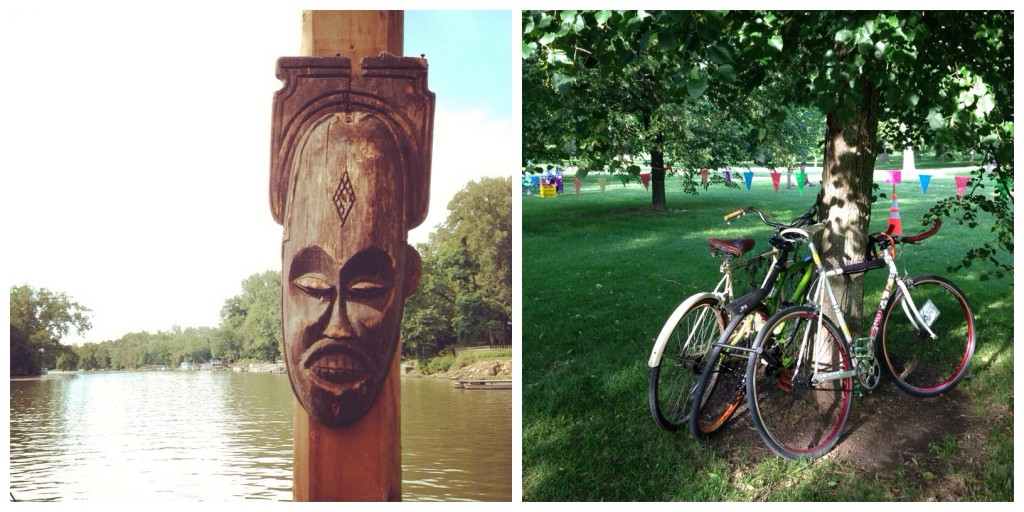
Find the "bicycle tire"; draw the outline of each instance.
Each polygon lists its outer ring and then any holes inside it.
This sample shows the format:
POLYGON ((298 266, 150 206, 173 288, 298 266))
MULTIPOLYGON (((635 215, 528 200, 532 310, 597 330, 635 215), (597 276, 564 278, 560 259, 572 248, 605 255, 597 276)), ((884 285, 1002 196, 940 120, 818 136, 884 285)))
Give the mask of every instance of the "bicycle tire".
POLYGON ((848 371, 852 368, 848 347, 839 330, 828 317, 820 317, 825 333, 819 345, 813 341, 819 325, 819 314, 811 307, 799 306, 785 309, 772 316, 758 335, 746 369, 748 407, 755 427, 764 442, 778 455, 790 460, 815 459, 827 453, 841 438, 850 415, 853 397, 853 380, 851 375, 815 384, 811 380, 813 366, 819 375, 831 372, 848 371), (811 349, 800 350, 804 338, 811 349))
POLYGON ((932 318, 930 328, 939 338, 930 340, 927 331, 912 318, 902 289, 898 288, 884 311, 879 348, 884 367, 897 386, 913 396, 922 397, 936 396, 955 387, 967 373, 975 350, 976 338, 973 312, 962 291, 949 280, 939 276, 926 275, 914 277, 906 283, 913 302, 921 311, 927 310, 932 318))
POLYGON ((719 336, 725 325, 725 317, 718 299, 711 297, 705 297, 696 302, 671 326, 672 332, 657 364, 650 367, 648 396, 650 409, 653 418, 660 427, 667 430, 676 430, 689 420, 690 397, 707 353, 711 345, 719 336))
POLYGON ((718 431, 734 414, 746 397, 745 386, 745 371, 748 357, 745 351, 726 350, 726 346, 749 348, 757 334, 769 316, 767 308, 760 304, 747 314, 734 317, 724 331, 717 343, 713 345, 692 395, 697 398, 691 399, 690 422, 691 435, 699 439, 706 438, 718 431), (755 320, 748 326, 746 319, 752 315, 760 315, 760 321, 755 320), (735 333, 738 328, 746 332, 735 333))

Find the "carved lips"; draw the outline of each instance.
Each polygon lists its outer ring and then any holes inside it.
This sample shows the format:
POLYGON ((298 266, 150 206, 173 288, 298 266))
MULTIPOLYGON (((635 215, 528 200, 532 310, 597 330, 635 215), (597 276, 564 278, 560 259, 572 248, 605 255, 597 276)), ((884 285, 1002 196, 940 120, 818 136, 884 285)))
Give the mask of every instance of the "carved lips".
POLYGON ((301 363, 302 368, 309 374, 314 384, 337 395, 345 391, 361 387, 371 375, 368 357, 356 347, 345 343, 330 339, 323 339, 314 344, 304 353, 301 363))

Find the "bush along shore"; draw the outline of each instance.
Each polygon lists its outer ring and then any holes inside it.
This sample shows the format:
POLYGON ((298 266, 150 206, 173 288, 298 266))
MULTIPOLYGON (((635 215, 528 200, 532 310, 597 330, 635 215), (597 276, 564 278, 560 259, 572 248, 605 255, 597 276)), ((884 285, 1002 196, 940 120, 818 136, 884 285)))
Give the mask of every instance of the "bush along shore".
POLYGON ((424 376, 434 378, 450 380, 510 380, 512 376, 512 357, 510 349, 489 349, 485 350, 468 350, 462 351, 455 355, 448 354, 432 358, 424 362, 405 365, 406 370, 405 374, 409 376, 424 376))

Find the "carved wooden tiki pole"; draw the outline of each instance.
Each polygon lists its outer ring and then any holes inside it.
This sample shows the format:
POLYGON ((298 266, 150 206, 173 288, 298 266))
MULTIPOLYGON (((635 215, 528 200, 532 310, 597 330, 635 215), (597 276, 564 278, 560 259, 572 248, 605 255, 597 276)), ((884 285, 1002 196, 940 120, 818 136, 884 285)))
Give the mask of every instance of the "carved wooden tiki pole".
MULTIPOLYGON (((401 465, 398 360, 399 334, 404 301, 418 286, 421 269, 419 254, 407 242, 407 232, 424 221, 428 208, 434 96, 427 88, 427 66, 424 59, 396 57, 390 53, 401 53, 401 36, 395 49, 393 33, 383 47, 356 61, 344 56, 281 57, 277 63, 277 76, 284 86, 274 95, 270 184, 270 202, 274 219, 283 226, 282 261, 282 321, 285 359, 291 385, 299 405, 293 415, 295 426, 294 498, 298 501, 371 500, 401 500, 401 465)), ((393 13, 359 12, 304 12, 304 19, 319 14, 352 24, 350 16, 383 16, 393 28, 393 13)))

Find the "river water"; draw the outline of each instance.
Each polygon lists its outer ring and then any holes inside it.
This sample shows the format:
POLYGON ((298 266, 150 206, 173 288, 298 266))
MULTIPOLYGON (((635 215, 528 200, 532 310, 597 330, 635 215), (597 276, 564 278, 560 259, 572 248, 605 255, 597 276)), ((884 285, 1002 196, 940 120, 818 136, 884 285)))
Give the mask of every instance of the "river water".
MULTIPOLYGON (((232 501, 246 499, 289 501, 292 496, 292 393, 286 375, 265 373, 197 372, 166 371, 160 372, 108 372, 52 373, 40 378, 10 380, 10 492, 16 500, 95 501, 232 501)), ((403 501, 512 501, 511 390, 455 390, 450 381, 402 377, 403 501)))

